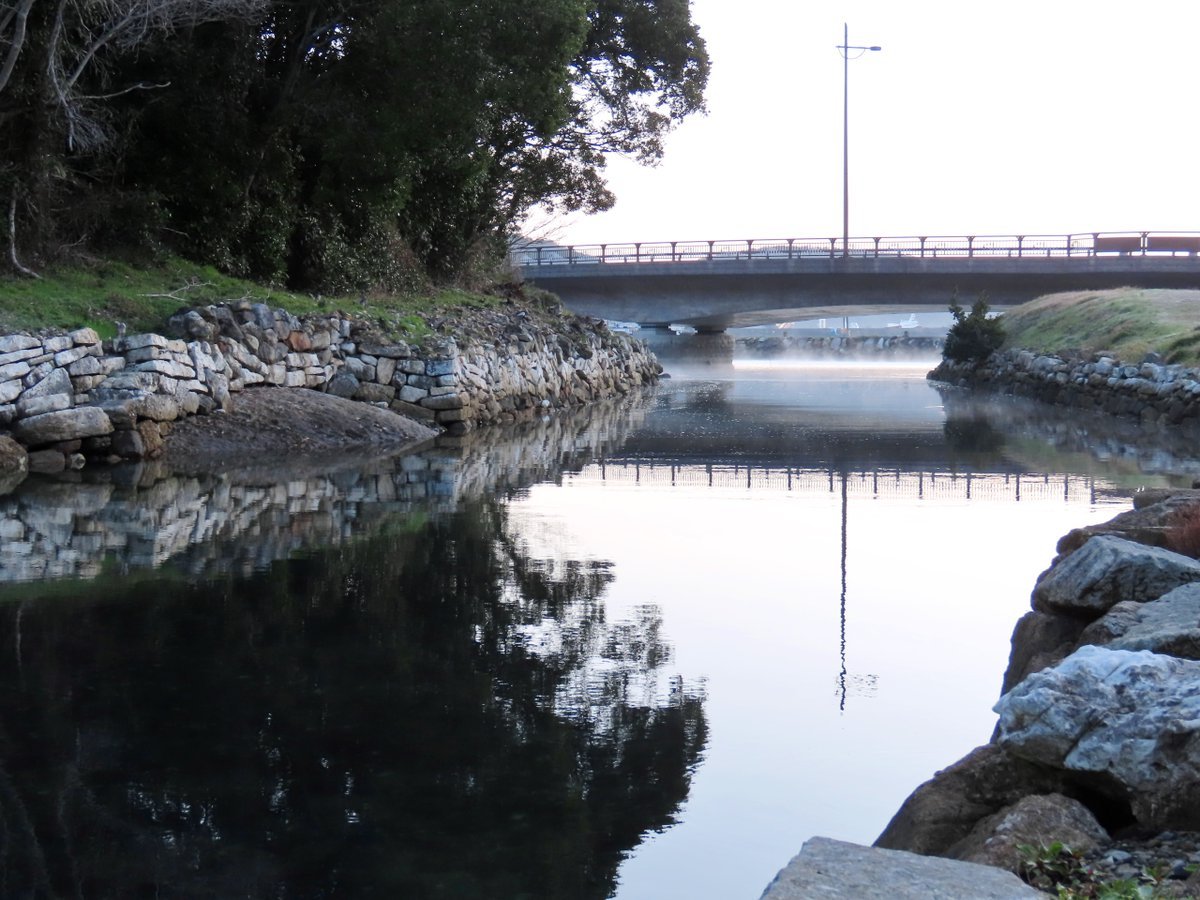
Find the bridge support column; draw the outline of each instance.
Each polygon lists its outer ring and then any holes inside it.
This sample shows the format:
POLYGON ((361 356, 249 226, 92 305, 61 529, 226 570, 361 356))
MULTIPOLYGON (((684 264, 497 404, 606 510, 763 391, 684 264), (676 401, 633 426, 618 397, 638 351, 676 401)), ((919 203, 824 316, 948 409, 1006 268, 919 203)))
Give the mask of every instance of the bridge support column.
POLYGON ((655 355, 669 372, 673 367, 692 366, 707 366, 730 367, 733 361, 734 339, 722 329, 708 329, 682 334, 672 331, 668 325, 659 323, 642 323, 638 336, 655 355))

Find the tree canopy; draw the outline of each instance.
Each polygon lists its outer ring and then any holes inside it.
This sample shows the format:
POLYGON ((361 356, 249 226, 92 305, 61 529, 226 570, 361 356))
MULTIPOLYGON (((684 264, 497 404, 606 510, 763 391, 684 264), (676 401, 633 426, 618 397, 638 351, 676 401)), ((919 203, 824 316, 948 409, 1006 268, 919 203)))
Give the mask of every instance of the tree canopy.
POLYGON ((64 245, 168 247, 236 274, 285 282, 293 288, 337 291, 400 288, 414 275, 449 276, 497 249, 531 208, 601 211, 614 202, 603 178, 606 156, 626 153, 650 164, 662 156, 662 136, 685 116, 703 110, 709 58, 685 0, 205 0, 0 0, 0 195, 6 202, 9 267, 46 258, 64 245))

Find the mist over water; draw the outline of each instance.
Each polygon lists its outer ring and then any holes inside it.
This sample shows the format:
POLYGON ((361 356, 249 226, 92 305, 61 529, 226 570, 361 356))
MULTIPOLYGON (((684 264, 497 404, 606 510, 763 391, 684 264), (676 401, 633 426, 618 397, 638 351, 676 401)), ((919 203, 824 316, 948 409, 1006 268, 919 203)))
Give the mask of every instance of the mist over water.
POLYGON ((181 477, 157 467, 88 474, 83 484, 37 479, 0 498, 0 723, 0 817, 11 839, 0 863, 5 885, 88 896, 358 897, 753 898, 813 834, 870 843, 913 787, 988 738, 1012 628, 1062 532, 1123 510, 1136 486, 1190 483, 1200 441, 1156 436, 1001 398, 981 399, 925 381, 928 366, 737 360, 732 368, 680 371, 646 394, 520 428, 445 441, 418 454, 349 464, 340 471, 181 477))

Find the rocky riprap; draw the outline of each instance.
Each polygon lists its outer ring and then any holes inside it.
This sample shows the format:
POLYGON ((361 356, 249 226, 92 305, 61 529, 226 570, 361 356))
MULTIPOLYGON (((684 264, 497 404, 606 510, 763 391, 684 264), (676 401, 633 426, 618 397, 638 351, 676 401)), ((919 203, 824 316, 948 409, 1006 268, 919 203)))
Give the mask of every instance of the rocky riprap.
POLYGON ((1161 491, 1139 495, 1134 509, 1103 524, 1073 531, 1060 539, 1056 561, 1039 579, 1032 596, 1032 609, 1016 626, 993 739, 916 789, 878 839, 876 846, 986 863, 1020 872, 1023 845, 1045 847, 1060 841, 1079 853, 1093 880, 1129 879, 1158 883, 1159 896, 1200 897, 1196 832, 1200 832, 1200 562, 1176 550, 1200 547, 1200 491, 1161 491))
POLYGON ((769 357, 794 354, 817 358, 848 359, 908 358, 913 357, 925 358, 940 353, 944 345, 944 338, 898 334, 872 337, 840 336, 802 337, 786 335, 737 339, 737 347, 750 356, 769 357))
POLYGON ((108 460, 154 458, 162 453, 165 438, 179 418, 230 409, 238 392, 261 385, 314 389, 384 408, 459 434, 477 426, 528 419, 551 410, 624 394, 656 378, 662 370, 654 356, 628 335, 611 332, 603 323, 555 310, 529 310, 510 304, 499 310, 474 310, 431 321, 434 333, 412 343, 383 335, 372 322, 339 313, 301 318, 261 303, 237 302, 180 311, 168 323, 167 334, 124 335, 103 344, 95 331, 85 328, 63 335, 0 335, 0 427, 28 451, 28 471, 54 472, 82 466, 88 458, 108 460))
POLYGON ((929 379, 952 384, 996 390, 1080 410, 1097 410, 1108 414, 1136 418, 1146 424, 1175 425, 1200 421, 1200 370, 1179 365, 1167 365, 1154 355, 1137 364, 1123 362, 1108 352, 1054 355, 1039 354, 1026 350, 1014 349, 994 353, 982 361, 954 362, 946 359, 928 375, 929 379))

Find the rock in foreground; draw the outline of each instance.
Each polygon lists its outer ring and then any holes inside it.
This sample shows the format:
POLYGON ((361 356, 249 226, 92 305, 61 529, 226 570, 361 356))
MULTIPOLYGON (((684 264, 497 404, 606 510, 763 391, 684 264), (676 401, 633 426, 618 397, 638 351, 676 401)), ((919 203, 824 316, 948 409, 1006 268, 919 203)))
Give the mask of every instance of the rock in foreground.
POLYGON ((1055 667, 1030 676, 997 703, 999 744, 1011 754, 1036 764, 1060 769, 1077 779, 1085 779, 1114 800, 1127 803, 1138 824, 1145 828, 1200 828, 1200 663, 1160 654, 1084 646, 1055 667))
POLYGON ((820 837, 806 841, 801 851, 778 875, 762 896, 762 900, 965 900, 1031 900, 1045 896, 1007 871, 977 864, 863 846, 820 837))

